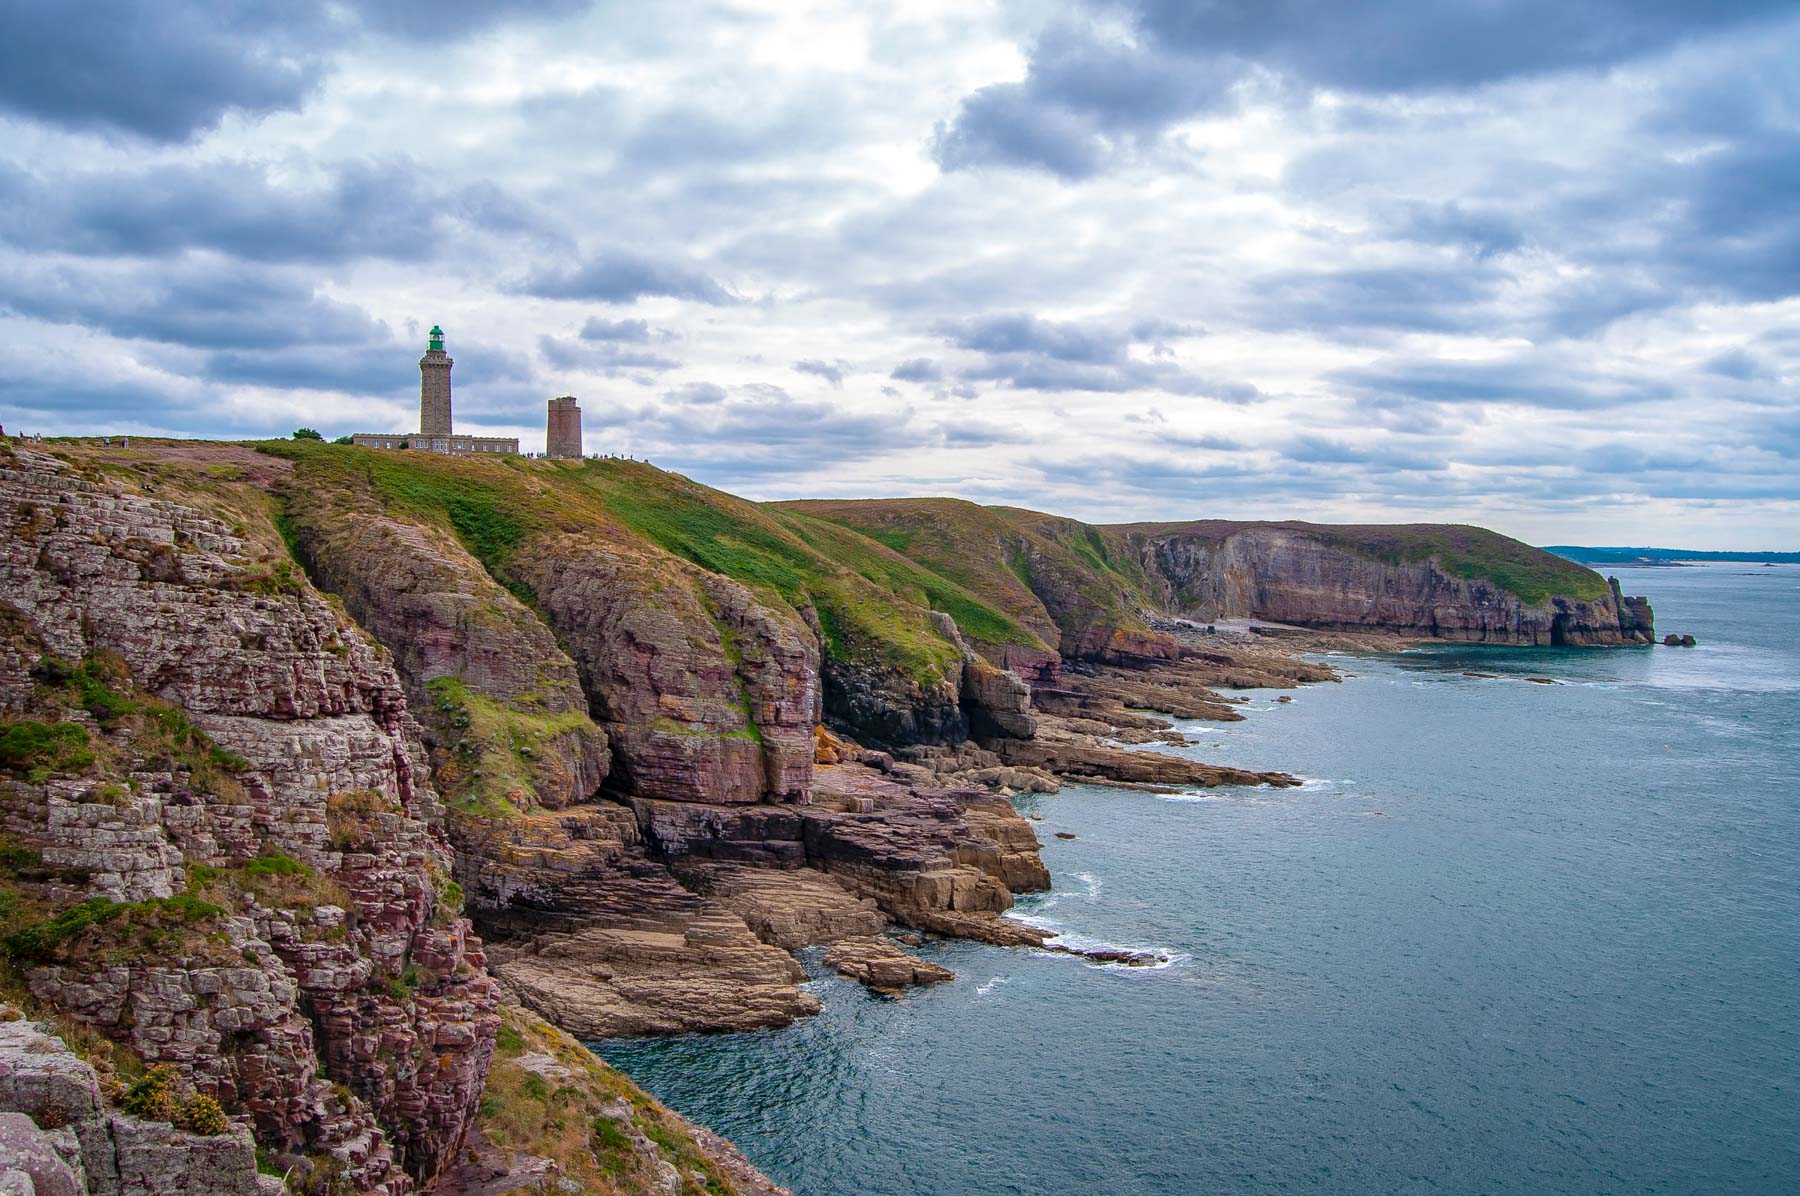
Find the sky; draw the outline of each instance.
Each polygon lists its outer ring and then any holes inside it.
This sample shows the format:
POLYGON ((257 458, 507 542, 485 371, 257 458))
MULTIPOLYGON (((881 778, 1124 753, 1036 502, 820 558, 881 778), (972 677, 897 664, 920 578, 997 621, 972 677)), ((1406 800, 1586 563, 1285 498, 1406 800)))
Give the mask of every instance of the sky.
POLYGON ((1477 522, 1534 542, 1800 548, 1800 4, 1663 0, 1108 0, 860 3, 339 0, 334 4, 0 0, 0 422, 10 432, 245 437, 415 429, 419 354, 437 323, 454 358, 457 429, 543 444, 546 399, 578 396, 588 452, 630 454, 751 498, 948 495, 1105 521, 1201 517, 1477 522))

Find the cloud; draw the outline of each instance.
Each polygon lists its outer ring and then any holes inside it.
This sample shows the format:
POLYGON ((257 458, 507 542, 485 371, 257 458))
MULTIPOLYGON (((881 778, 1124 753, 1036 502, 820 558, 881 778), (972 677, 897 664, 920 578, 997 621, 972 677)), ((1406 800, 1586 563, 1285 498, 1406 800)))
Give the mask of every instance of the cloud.
POLYGON ((828 362, 816 359, 807 359, 795 362, 793 366, 795 371, 815 376, 825 380, 834 388, 841 389, 849 365, 841 360, 828 362))
POLYGON ((584 340, 597 341, 642 343, 649 341, 652 336, 650 325, 643 319, 608 320, 598 317, 590 317, 582 326, 578 335, 584 340))
POLYGON ((1743 347, 1736 347, 1714 355, 1704 362, 1701 368, 1706 373, 1743 381, 1769 381, 1778 377, 1777 371, 1765 358, 1743 347))
POLYGON ((260 115, 298 109, 331 69, 331 51, 371 32, 435 42, 466 36, 504 20, 569 13, 585 5, 569 0, 540 0, 498 8, 463 0, 449 5, 417 0, 365 0, 328 6, 263 0, 160 0, 152 6, 125 0, 93 0, 76 12, 57 0, 0 0, 0 109, 76 130, 110 130, 166 142, 181 141, 216 125, 230 112, 260 115))
POLYGON ((1282 455, 1290 461, 1313 464, 1375 466, 1391 470, 1433 472, 1445 470, 1447 463, 1442 455, 1426 452, 1385 437, 1373 443, 1358 444, 1338 438, 1307 434, 1295 437, 1280 448, 1282 455))
POLYGON ((574 267, 548 267, 535 272, 509 289, 545 298, 627 303, 650 295, 692 300, 711 305, 731 305, 742 301, 701 271, 678 262, 656 258, 633 251, 615 248, 598 251, 574 267))
POLYGON ((934 134, 933 156, 946 171, 996 165, 1037 168, 1069 180, 1085 179, 1118 162, 1180 121, 1229 109, 1234 89, 1259 75, 1274 76, 1292 87, 1380 95, 1462 90, 1563 71, 1605 68, 1792 11, 1778 0, 1726 5, 1683 3, 1649 5, 1623 0, 1568 4, 1553 0, 1505 0, 1479 5, 1407 4, 1305 0, 1227 0, 1199 5, 1189 0, 1089 0, 1088 19, 1053 21, 1031 46, 1024 80, 990 85, 970 93, 934 134))
POLYGON ((13 214, 0 235, 14 245, 91 256, 168 256, 192 249, 208 249, 251 261, 341 262, 370 257, 404 260, 430 258, 458 225, 503 234, 540 230, 538 218, 523 204, 490 182, 445 188, 409 157, 345 162, 322 177, 306 181, 278 181, 268 165, 239 161, 161 164, 144 169, 117 169, 29 175, 17 170, 0 179, 0 190, 13 214))
POLYGON ((617 377, 635 371, 653 374, 681 368, 681 361, 634 346, 634 341, 605 340, 595 343, 586 340, 584 328, 583 340, 573 341, 546 335, 538 337, 537 346, 539 354, 554 367, 563 370, 584 370, 617 377))
POLYGON ((1681 391, 1665 377, 1598 369, 1582 363, 1580 353, 1568 350, 1543 350, 1488 360, 1463 360, 1420 358, 1389 358, 1370 365, 1335 370, 1327 377, 1371 406, 1416 400, 1444 404, 1505 404, 1559 410, 1591 410, 1638 405, 1676 397, 1681 391))
POLYGON ((981 355, 982 361, 958 369, 958 377, 966 382, 1000 381, 1018 390, 1053 392, 1076 391, 1111 393, 1150 389, 1178 395, 1207 396, 1234 403, 1249 403, 1261 396, 1254 384, 1199 375, 1160 355, 1148 360, 1131 356, 1130 349, 1142 333, 1161 335, 1184 327, 1159 321, 1139 322, 1126 328, 1103 322, 1050 321, 1025 313, 1001 313, 937 322, 932 329, 954 347, 981 355))
POLYGON ((944 377, 943 369, 933 360, 924 356, 905 360, 891 372, 890 377, 896 380, 923 383, 933 383, 941 381, 944 377))
POLYGON ((723 403, 727 397, 726 389, 716 384, 705 382, 698 382, 684 385, 668 392, 665 397, 672 403, 678 406, 710 406, 723 403))
POLYGON ((954 493, 1097 517, 1161 518, 1185 513, 1467 520, 1560 542, 1678 526, 1697 541, 1771 540, 1800 520, 1791 492, 1800 402, 1800 226, 1791 213, 1800 182, 1800 17, 1790 6, 1507 0, 1464 6, 1087 0, 968 6, 698 4, 677 20, 643 7, 354 1, 281 7, 254 0, 87 6, 82 23, 43 3, 0 0, 0 421, 69 432, 103 424, 197 435, 409 425, 424 325, 451 324, 460 417, 533 441, 548 395, 607 387, 586 418, 608 445, 755 495, 954 493))
POLYGON ((1526 235, 1517 217, 1503 210, 1471 206, 1452 201, 1443 203, 1410 202, 1401 205, 1388 231, 1394 238, 1434 245, 1450 245, 1467 249, 1479 260, 1520 250, 1526 244, 1526 235))
POLYGON ((932 329, 959 348, 990 354, 1031 353, 1061 361, 1087 363, 1113 363, 1122 359, 1128 339, 1116 331, 1078 324, 1047 321, 1026 313, 1003 313, 969 319, 942 321, 932 329))
POLYGON ((125 0, 88 5, 78 15, 54 0, 4 0, 0 20, 8 35, 0 40, 0 105, 17 114, 79 129, 110 129, 173 142, 217 123, 229 110, 256 113, 295 109, 317 85, 327 68, 322 51, 334 32, 321 10, 311 5, 162 3, 150 7, 125 0))
POLYGON ((1241 316, 1254 327, 1276 330, 1307 330, 1330 336, 1359 337, 1369 329, 1437 332, 1468 330, 1490 320, 1489 307, 1497 301, 1505 276, 1495 269, 1460 263, 1421 262, 1407 266, 1352 267, 1334 270, 1293 270, 1270 272, 1257 280, 1256 294, 1241 316))
POLYGON ((1594 0, 1574 5, 1548 0, 1504 0, 1480 5, 1398 4, 1367 0, 1325 4, 1312 0, 1231 0, 1201 6, 1178 0, 1145 0, 1126 6, 1147 38, 1172 51, 1194 56, 1257 62, 1316 86, 1372 93, 1404 93, 1471 88, 1510 79, 1573 69, 1602 68, 1664 50, 1670 46, 1783 13, 1779 0, 1757 0, 1731 5, 1594 0))
POLYGON ((116 337, 211 349, 279 349, 301 345, 318 346, 317 352, 328 354, 372 342, 392 343, 390 330, 359 307, 320 295, 303 274, 202 256, 155 267, 93 263, 32 265, 13 273, 6 292, 0 295, 0 308, 41 321, 82 326, 116 337))
POLYGON ((1223 104, 1229 79, 1215 69, 1165 54, 1125 37, 1097 35, 1093 27, 1056 25, 1045 31, 1033 47, 1025 80, 991 85, 966 96, 952 119, 938 126, 931 146, 935 160, 946 170, 996 166, 1034 167, 1074 181, 1096 174, 1112 160, 1181 116, 1223 104))

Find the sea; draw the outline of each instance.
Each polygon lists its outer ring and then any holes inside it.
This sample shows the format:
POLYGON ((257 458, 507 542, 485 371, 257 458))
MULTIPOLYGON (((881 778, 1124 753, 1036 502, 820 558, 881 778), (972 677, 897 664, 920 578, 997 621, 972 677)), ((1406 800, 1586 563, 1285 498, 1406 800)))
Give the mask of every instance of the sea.
POLYGON ((1033 813, 1055 890, 1021 899, 1014 913, 1082 943, 1163 952, 1167 966, 1139 969, 956 941, 929 941, 920 953, 955 970, 957 980, 895 1000, 872 996, 806 957, 824 1013, 779 1032, 598 1042, 602 1055, 676 1110, 732 1139, 757 1166, 800 1196, 1302 1193, 1800 1193, 1800 568, 1734 564, 1619 571, 1626 592, 1651 596, 1659 630, 1695 634, 1696 648, 1522 649, 1436 646, 1393 654, 1329 656, 1346 679, 1290 692, 1250 691, 1242 723, 1181 722, 1196 758, 1306 777, 1301 789, 1220 789, 1165 796, 1081 786, 1017 801, 1033 813))

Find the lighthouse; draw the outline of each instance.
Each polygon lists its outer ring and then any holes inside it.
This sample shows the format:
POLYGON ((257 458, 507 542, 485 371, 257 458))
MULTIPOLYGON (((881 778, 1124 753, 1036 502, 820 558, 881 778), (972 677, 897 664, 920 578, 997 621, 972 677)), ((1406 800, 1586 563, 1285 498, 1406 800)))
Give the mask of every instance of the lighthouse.
POLYGON ((430 331, 427 351, 419 362, 421 374, 421 389, 419 433, 423 436, 449 437, 452 433, 451 369, 454 363, 445 351, 442 328, 434 325, 430 331))
POLYGON ((351 438, 353 444, 371 448, 406 450, 454 455, 505 454, 518 455, 518 438, 457 434, 453 430, 451 371, 454 363, 445 351, 443 329, 434 325, 430 330, 427 350, 418 363, 421 372, 419 430, 415 433, 355 433, 351 438))

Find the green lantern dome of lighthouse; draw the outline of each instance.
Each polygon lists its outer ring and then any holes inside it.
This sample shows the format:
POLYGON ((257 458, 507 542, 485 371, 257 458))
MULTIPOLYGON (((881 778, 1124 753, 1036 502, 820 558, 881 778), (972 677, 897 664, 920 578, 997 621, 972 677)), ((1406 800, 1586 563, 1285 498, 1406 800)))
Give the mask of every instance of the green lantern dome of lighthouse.
POLYGON ((435 325, 430 329, 429 338, 429 350, 443 351, 444 347, 443 338, 444 335, 441 327, 435 325))

